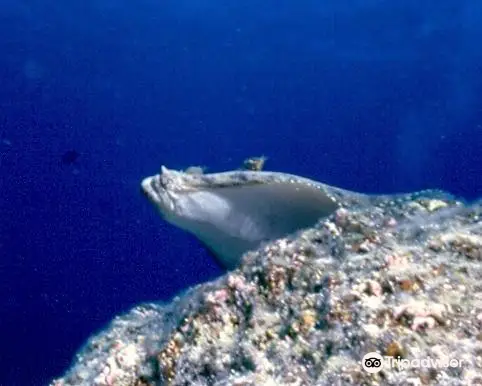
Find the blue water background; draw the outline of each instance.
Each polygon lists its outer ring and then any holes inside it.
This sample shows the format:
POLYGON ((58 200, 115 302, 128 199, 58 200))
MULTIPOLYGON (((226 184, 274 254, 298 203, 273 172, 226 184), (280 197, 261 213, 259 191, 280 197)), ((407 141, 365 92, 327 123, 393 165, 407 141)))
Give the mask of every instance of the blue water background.
POLYGON ((212 171, 237 168, 247 156, 266 154, 269 158, 266 168, 295 173, 352 190, 381 193, 440 188, 470 199, 481 195, 482 93, 482 2, 457 0, 349 1, 226 0, 52 1, 0 0, 0 385, 40 385, 64 371, 83 341, 117 314, 142 301, 167 300, 187 286, 218 276, 221 271, 195 239, 163 223, 139 192, 139 180, 158 171, 161 164, 174 168, 205 164, 212 171), (61 154, 74 148, 81 155, 73 165, 61 164, 61 154))

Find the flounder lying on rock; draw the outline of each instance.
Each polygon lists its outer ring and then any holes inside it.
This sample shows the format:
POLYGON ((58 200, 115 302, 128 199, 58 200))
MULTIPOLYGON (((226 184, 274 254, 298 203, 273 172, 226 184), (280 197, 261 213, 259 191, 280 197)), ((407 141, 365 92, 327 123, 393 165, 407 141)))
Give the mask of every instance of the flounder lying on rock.
POLYGON ((218 173, 208 173, 170 170, 162 165, 160 174, 145 178, 142 182, 142 190, 159 211, 165 220, 195 235, 215 256, 224 267, 232 269, 238 266, 244 253, 257 248, 262 242, 281 238, 305 228, 312 227, 319 220, 330 215, 340 207, 365 206, 371 204, 390 205, 416 199, 421 196, 442 197, 446 199, 453 199, 449 194, 436 190, 428 190, 412 193, 392 195, 370 195, 349 191, 291 174, 268 171, 238 170, 218 173))
POLYGON ((319 219, 330 215, 339 207, 368 201, 368 196, 344 190, 298 176, 279 172, 241 170, 204 174, 170 170, 162 165, 160 174, 145 178, 142 182, 142 190, 159 211, 165 220, 193 234, 210 249, 221 264, 229 269, 235 268, 240 262, 242 255, 249 250, 255 249, 264 241, 280 238, 304 228, 313 226, 319 219))

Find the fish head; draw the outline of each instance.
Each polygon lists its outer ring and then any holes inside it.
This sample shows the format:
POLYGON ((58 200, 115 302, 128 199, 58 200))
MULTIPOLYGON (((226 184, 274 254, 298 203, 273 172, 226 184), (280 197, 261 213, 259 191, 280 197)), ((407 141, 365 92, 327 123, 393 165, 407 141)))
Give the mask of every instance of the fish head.
POLYGON ((182 194, 182 188, 176 181, 175 177, 181 173, 174 170, 168 170, 165 166, 161 166, 160 174, 155 175, 144 178, 141 183, 141 190, 148 199, 157 209, 163 218, 170 222, 181 214, 182 208, 180 208, 178 204, 179 200, 179 195, 182 194))

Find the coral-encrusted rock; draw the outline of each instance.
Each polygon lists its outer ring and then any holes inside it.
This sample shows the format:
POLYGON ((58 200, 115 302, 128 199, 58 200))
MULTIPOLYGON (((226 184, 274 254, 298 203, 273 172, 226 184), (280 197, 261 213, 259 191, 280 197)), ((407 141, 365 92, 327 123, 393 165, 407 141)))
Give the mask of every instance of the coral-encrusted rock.
POLYGON ((432 197, 428 194, 375 200, 372 207, 352 209, 342 208, 314 228, 305 230, 290 238, 275 241, 245 255, 242 266, 213 282, 197 286, 167 305, 142 305, 116 320, 103 332, 92 338, 78 355, 72 367, 63 378, 53 381, 51 385, 256 385, 409 384, 458 385, 478 384, 482 383, 482 219, 482 205, 476 204, 467 207, 447 197, 432 197), (365 354, 372 351, 402 359, 458 359, 462 366, 442 368, 385 368, 373 375, 363 370, 361 360, 365 354))

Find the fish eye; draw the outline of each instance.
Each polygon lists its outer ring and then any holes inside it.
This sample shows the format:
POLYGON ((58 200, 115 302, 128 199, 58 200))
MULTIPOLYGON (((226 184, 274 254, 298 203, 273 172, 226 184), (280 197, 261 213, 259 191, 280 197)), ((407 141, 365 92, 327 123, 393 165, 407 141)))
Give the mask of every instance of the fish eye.
POLYGON ((161 174, 158 179, 159 187, 167 191, 168 187, 169 180, 167 176, 161 174))

